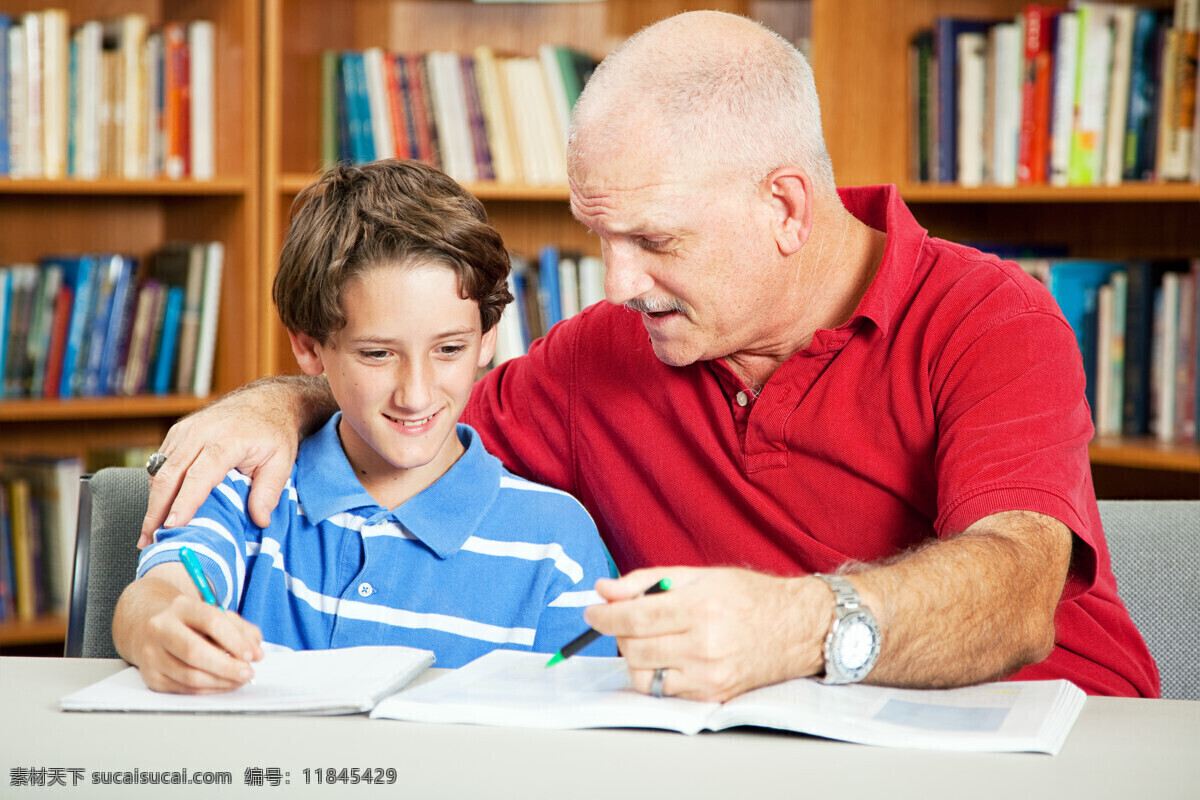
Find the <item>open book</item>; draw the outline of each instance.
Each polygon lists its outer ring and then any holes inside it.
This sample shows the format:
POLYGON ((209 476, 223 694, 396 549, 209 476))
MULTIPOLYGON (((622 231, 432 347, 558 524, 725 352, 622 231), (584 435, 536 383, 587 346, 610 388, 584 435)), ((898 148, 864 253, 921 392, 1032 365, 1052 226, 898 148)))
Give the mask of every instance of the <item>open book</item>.
POLYGON ((405 686, 433 663, 434 655, 431 651, 399 646, 366 646, 339 649, 304 651, 268 651, 262 660, 254 664, 255 676, 252 682, 228 693, 201 695, 168 694, 152 691, 144 683, 136 667, 131 667, 61 699, 60 706, 65 711, 123 711, 217 713, 283 713, 316 715, 357 713, 369 710, 381 699, 405 686))
POLYGON ((688 734, 745 725, 766 727, 879 746, 970 751, 1058 752, 1084 703, 1085 694, 1068 681, 1004 682, 950 690, 905 690, 862 685, 830 686, 804 678, 754 690, 722 704, 646 696, 631 689, 623 659, 575 657, 546 670, 544 654, 497 650, 449 674, 387 698, 374 708, 371 718, 538 728, 640 727, 669 729, 688 734))

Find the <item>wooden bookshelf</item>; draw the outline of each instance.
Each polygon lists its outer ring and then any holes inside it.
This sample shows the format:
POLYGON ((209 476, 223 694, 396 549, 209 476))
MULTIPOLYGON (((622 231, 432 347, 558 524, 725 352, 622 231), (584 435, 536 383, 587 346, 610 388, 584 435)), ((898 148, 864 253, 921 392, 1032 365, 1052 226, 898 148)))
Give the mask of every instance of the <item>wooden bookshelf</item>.
MULTIPOLYGON (((226 248, 212 392, 220 394, 261 375, 266 365, 257 336, 260 326, 260 169, 261 85, 259 72, 262 19, 260 3, 224 0, 12 0, 4 8, 11 16, 52 7, 66 9, 71 25, 133 12, 145 14, 152 29, 170 21, 213 20, 215 27, 216 174, 214 180, 53 180, 0 178, 0 264, 34 260, 49 254, 112 252, 135 256, 140 263, 169 240, 221 241, 226 248)), ((85 456, 90 450, 158 444, 176 418, 202 405, 204 398, 172 396, 54 400, 0 400, 0 456, 31 453, 85 456)), ((29 623, 0 623, 0 646, 7 648, 60 643, 65 637, 65 621, 57 615, 29 623)))

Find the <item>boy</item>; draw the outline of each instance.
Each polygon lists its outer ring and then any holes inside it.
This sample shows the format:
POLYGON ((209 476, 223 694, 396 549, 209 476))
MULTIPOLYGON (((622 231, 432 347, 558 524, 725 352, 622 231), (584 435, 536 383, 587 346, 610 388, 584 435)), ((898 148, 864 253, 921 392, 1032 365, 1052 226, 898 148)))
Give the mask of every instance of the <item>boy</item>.
MULTIPOLYGON (((492 358, 500 312, 512 298, 507 289, 508 254, 479 202, 441 172, 417 162, 386 160, 355 167, 339 165, 299 194, 272 293, 300 367, 307 375, 325 375, 341 411, 302 444, 285 496, 265 530, 254 525, 245 509, 250 480, 232 470, 187 526, 159 530, 140 558, 138 577, 123 593, 114 616, 114 641, 123 658, 139 667, 148 687, 179 692, 227 691, 249 681, 263 642, 296 650, 397 643, 434 650, 440 667, 457 667, 499 646, 552 653, 586 628, 582 606, 594 601, 593 582, 610 574, 610 562, 590 516, 572 496, 514 477, 486 452, 472 428, 457 423, 477 373, 492 358), (204 604, 179 559, 181 545, 195 551, 224 611, 204 604)), ((612 638, 588 647, 587 654, 615 655, 612 638)))

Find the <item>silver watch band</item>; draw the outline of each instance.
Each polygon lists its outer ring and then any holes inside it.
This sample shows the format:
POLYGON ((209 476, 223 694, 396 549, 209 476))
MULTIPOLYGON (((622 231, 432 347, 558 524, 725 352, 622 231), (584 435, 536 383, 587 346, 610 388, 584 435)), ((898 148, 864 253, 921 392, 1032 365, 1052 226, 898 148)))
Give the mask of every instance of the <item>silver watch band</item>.
POLYGON ((851 610, 857 609, 861 603, 861 598, 850 581, 842 576, 814 573, 814 577, 820 578, 828 585, 835 595, 837 606, 851 610))

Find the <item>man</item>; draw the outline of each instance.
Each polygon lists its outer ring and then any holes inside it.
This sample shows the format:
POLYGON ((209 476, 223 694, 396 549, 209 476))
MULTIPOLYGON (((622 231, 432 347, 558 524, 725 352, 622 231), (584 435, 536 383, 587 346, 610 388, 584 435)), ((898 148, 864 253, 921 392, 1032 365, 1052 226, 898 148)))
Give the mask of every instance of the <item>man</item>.
MULTIPOLYGON (((1157 669, 1116 594, 1085 451, 1092 432, 1075 338, 1046 291, 1013 265, 925 235, 890 186, 837 191, 824 145, 811 70, 794 48, 754 22, 713 11, 672 17, 637 34, 603 62, 575 108, 568 154, 572 213, 598 237, 607 268, 607 301, 556 327, 529 355, 496 369, 477 385, 464 417, 511 471, 575 494, 592 513, 624 577, 595 586, 608 603, 587 610, 589 625, 616 638, 639 691, 719 701, 778 680, 824 673, 828 680, 939 687, 994 679, 1068 677, 1093 694, 1157 695, 1157 669), (677 588, 651 597, 636 597, 662 576, 677 588)), ((143 536, 170 512, 181 523, 231 466, 255 476, 251 513, 265 522, 296 447, 295 428, 317 425, 332 410, 323 387, 277 382, 246 390, 180 423, 167 436, 143 536)))

